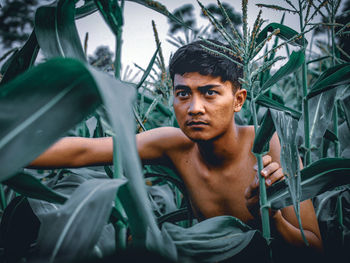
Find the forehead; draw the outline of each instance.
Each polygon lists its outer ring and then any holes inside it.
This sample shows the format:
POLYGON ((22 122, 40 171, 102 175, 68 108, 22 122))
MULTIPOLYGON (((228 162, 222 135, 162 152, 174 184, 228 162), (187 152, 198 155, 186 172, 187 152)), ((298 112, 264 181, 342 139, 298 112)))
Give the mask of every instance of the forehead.
POLYGON ((178 74, 175 74, 174 79, 174 87, 175 87, 179 85, 184 86, 188 86, 189 88, 193 88, 201 86, 213 85, 218 86, 222 86, 232 88, 232 86, 231 82, 227 81, 223 82, 220 77, 216 77, 209 75, 201 75, 200 73, 196 72, 190 72, 182 75, 178 74))

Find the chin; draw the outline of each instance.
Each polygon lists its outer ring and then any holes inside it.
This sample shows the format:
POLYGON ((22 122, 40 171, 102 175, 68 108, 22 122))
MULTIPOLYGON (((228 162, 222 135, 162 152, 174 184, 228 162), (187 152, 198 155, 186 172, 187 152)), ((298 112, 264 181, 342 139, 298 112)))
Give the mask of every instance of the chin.
POLYGON ((192 141, 198 143, 205 142, 207 142, 213 139, 205 132, 203 131, 183 131, 186 136, 192 141))

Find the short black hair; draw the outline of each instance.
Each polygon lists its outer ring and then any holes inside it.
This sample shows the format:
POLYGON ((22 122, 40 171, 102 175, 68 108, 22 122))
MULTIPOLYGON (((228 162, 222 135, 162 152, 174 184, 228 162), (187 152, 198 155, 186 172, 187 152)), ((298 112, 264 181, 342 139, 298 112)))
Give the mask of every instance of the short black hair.
POLYGON ((232 53, 208 43, 209 42, 222 46, 229 47, 218 41, 214 40, 203 41, 202 39, 183 46, 177 50, 170 60, 169 67, 170 76, 173 82, 175 74, 183 75, 184 73, 197 72, 203 75, 210 75, 214 77, 221 77, 221 81, 230 81, 235 89, 242 87, 238 79, 243 77, 243 68, 224 56, 215 53, 204 48, 206 47, 224 54, 233 60, 242 63, 240 59, 232 55, 232 53))

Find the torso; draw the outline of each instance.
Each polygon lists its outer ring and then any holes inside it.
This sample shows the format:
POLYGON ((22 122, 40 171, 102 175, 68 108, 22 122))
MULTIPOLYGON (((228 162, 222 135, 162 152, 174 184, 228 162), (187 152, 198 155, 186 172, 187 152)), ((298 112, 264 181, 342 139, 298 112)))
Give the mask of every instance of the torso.
POLYGON ((246 126, 245 135, 240 146, 240 155, 235 161, 225 167, 209 167, 203 162, 199 156, 197 145, 190 141, 185 150, 183 149, 174 152, 169 156, 175 169, 182 178, 188 191, 191 201, 194 213, 199 220, 221 215, 231 215, 238 218, 244 222, 249 223, 253 218, 246 207, 244 194, 246 189, 255 177, 256 173, 253 167, 256 162, 255 158, 251 151, 254 135, 250 136, 252 128, 246 126))

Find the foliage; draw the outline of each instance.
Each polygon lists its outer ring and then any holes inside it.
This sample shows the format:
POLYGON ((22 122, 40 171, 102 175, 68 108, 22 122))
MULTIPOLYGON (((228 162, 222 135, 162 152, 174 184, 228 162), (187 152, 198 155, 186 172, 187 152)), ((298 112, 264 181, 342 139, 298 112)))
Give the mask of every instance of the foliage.
MULTIPOLYGON (((332 52, 327 51, 326 56, 316 56, 307 45, 305 34, 316 29, 311 20, 319 13, 336 9, 333 1, 299 1, 299 6, 285 0, 285 6, 258 5, 265 8, 288 11, 300 18, 300 33, 279 22, 265 25, 260 12, 250 32, 247 23, 247 1, 242 1, 242 30, 238 27, 241 23, 233 8, 224 4, 201 6, 213 27, 213 31, 196 29, 190 5, 171 13, 160 3, 147 0, 129 0, 161 13, 180 25, 172 28, 183 28, 187 39, 175 38, 171 40, 177 46, 191 41, 190 32, 193 38, 220 36, 229 46, 219 47, 220 53, 211 49, 215 44, 208 40, 209 51, 225 57, 228 51, 240 58, 244 73, 242 84, 249 92, 249 99, 237 119, 243 124, 254 124, 256 132, 253 150, 262 169, 261 157, 268 149, 268 141, 276 130, 282 143, 281 162, 286 178, 266 190, 261 176, 260 184, 263 236, 235 218, 224 216, 198 222, 194 220, 188 195, 180 178, 168 168, 155 166, 141 166, 137 155, 134 134, 154 127, 177 124, 171 107, 172 89, 155 24, 153 21, 156 49, 146 69, 139 67, 139 81, 126 69, 122 75, 120 58, 124 19, 123 12, 125 1, 99 0, 85 0, 83 5, 76 7, 74 1, 60 0, 48 6, 38 7, 35 17, 35 28, 25 44, 7 60, 2 69, 4 76, 0 84, 0 218, 0 260, 21 261, 41 259, 48 262, 67 262, 104 259, 114 256, 118 259, 123 258, 123 251, 147 251, 164 257, 168 260, 198 259, 203 262, 224 260, 233 257, 239 261, 241 254, 248 255, 251 247, 259 245, 262 259, 267 259, 269 238, 268 209, 293 205, 298 215, 300 201, 313 197, 317 213, 326 219, 328 214, 322 208, 330 196, 339 196, 348 190, 343 186, 350 183, 348 174, 350 141, 349 65, 340 58, 335 45, 335 34, 329 33, 332 52), (89 167, 76 169, 37 170, 22 169, 59 138, 66 135, 89 137, 114 136, 114 161, 112 166, 89 167), (113 62, 113 52, 102 46, 92 58, 87 58, 75 27, 75 20, 99 11, 117 38, 113 62), (277 71, 270 68, 284 59, 277 51, 281 48, 286 48, 287 60, 277 71), (39 47, 47 60, 34 66, 39 47), (305 168, 299 167, 299 153, 305 164, 305 168), (188 20, 178 15, 188 13, 188 20), (112 69, 114 77, 107 73, 112 69), (100 69, 89 66, 88 62, 100 69)), ((343 239, 348 226, 344 211, 345 197, 339 197, 334 210, 337 216, 334 224, 343 228, 343 239)), ((335 251, 327 246, 327 257, 331 258, 335 251)), ((330 22, 334 23, 336 14, 331 12, 330 22)), ((339 31, 346 32, 345 22, 339 31)))

